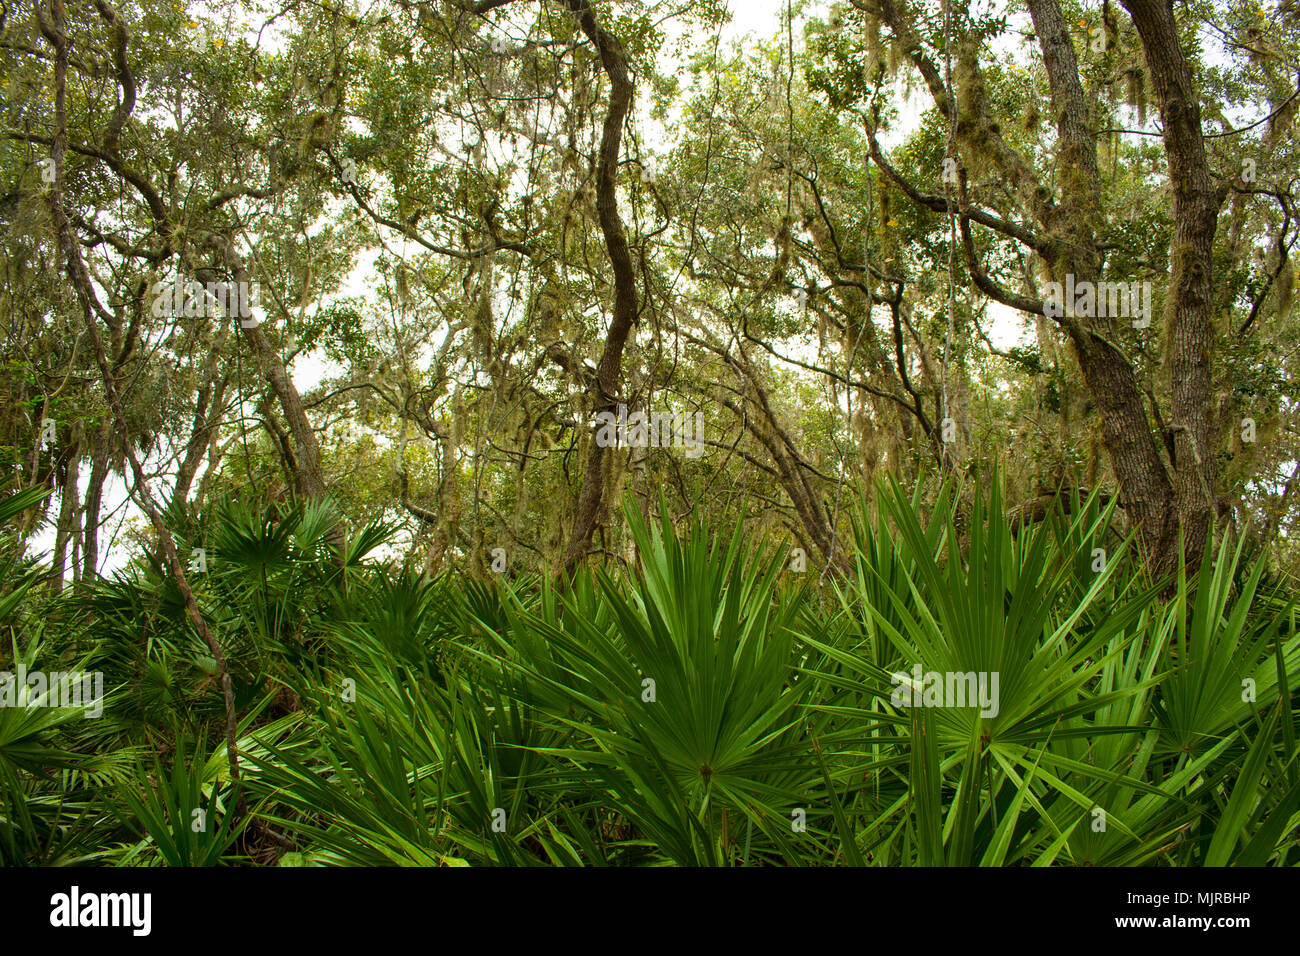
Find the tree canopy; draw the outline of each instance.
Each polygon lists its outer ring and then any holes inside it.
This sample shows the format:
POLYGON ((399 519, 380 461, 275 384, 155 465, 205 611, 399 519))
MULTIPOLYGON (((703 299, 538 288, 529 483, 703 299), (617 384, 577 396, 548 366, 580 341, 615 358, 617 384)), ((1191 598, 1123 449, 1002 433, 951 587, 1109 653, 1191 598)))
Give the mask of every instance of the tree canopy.
POLYGON ((821 566, 840 561, 843 503, 887 473, 912 484, 1004 466, 1010 497, 1032 515, 1065 488, 1100 489, 1117 498, 1153 570, 1168 570, 1215 526, 1248 529, 1287 565, 1296 473, 1292 315, 1297 44, 1294 7, 1199 2, 1148 5, 860 3, 786 7, 766 35, 725 43, 719 3, 519 3, 294 4, 274 11, 250 4, 71 5, 56 26, 46 6, 18 5, 4 20, 5 403, 3 447, 10 486, 57 488, 57 560, 78 580, 100 566, 104 490, 115 474, 173 507, 195 509, 225 492, 341 502, 347 515, 402 520, 423 567, 485 569, 493 548, 505 548, 515 569, 570 570, 589 555, 627 556, 619 500, 670 497, 677 507, 792 535, 821 566), (702 417, 703 453, 597 441, 596 417, 618 410, 702 417), (179 283, 252 285, 251 321, 212 303, 158 302, 179 283), (1050 289, 1093 286, 1100 297, 1054 309, 1050 289), (91 341, 97 327, 121 408, 115 411, 91 341))

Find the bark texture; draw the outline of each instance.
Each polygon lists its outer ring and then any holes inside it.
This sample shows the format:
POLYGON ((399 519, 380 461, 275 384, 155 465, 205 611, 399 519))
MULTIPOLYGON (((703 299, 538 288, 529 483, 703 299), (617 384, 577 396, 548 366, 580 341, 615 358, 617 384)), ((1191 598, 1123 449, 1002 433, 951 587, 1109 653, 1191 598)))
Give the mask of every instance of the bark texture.
MULTIPOLYGON (((617 177, 623 130, 633 99, 633 86, 629 76, 628 63, 619 41, 600 26, 588 0, 568 0, 569 9, 576 15, 584 35, 597 50, 610 86, 608 110, 603 125, 596 184, 596 208, 614 280, 614 299, 612 319, 596 372, 594 413, 613 412, 617 406, 623 352, 640 309, 632 257, 617 204, 617 177)), ((577 502, 573 525, 562 568, 563 575, 569 575, 586 554, 602 504, 607 450, 592 439, 577 502)))

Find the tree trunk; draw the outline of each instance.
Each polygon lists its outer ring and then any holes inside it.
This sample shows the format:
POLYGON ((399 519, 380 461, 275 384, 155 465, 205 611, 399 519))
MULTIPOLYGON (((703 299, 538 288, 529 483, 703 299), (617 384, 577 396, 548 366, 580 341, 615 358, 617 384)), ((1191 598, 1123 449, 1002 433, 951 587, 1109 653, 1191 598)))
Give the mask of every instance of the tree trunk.
POLYGON ((197 396, 194 419, 184 458, 181 462, 173 492, 173 500, 183 504, 187 499, 199 466, 208 452, 220 426, 224 405, 225 391, 228 381, 227 377, 218 377, 217 368, 221 352, 229 334, 229 326, 225 326, 214 343, 204 364, 202 383, 197 396))
MULTIPOLYGON (((1089 393, 1100 415, 1103 438, 1120 491, 1120 502, 1136 529, 1144 563, 1157 576, 1178 567, 1180 529, 1187 557, 1199 561, 1216 499, 1211 378, 1213 344, 1211 254, 1221 196, 1211 185, 1192 73, 1180 46, 1171 0, 1123 0, 1142 42, 1164 121, 1164 143, 1175 200, 1170 285, 1166 299, 1165 332, 1172 401, 1173 462, 1166 468, 1134 367, 1117 345, 1115 316, 1075 316, 1069 308, 1056 319, 1070 339, 1089 393)), ((954 119, 957 142, 995 167, 1025 208, 1018 216, 1036 223, 1037 231, 970 206, 961 178, 961 228, 965 256, 975 284, 991 298, 1031 314, 1042 313, 1042 302, 1001 288, 980 270, 969 230, 974 221, 1032 248, 1047 263, 1054 281, 1097 282, 1101 277, 1102 251, 1098 245, 1102 211, 1097 145, 1072 39, 1059 0, 1027 0, 1047 74, 1056 129, 1058 202, 1037 176, 1032 165, 1005 141, 987 103, 973 45, 962 44, 959 92, 953 94, 913 28, 914 14, 896 0, 851 0, 891 27, 900 46, 922 75, 940 112, 954 119)), ((882 163, 913 201, 940 213, 946 209, 943 197, 926 196, 882 163)))
MULTIPOLYGON (((613 272, 615 290, 613 316, 596 373, 595 413, 615 411, 623 352, 639 310, 638 296, 632 259, 617 204, 617 176, 623 128, 634 97, 626 58, 618 40, 599 26, 588 0, 568 0, 569 9, 577 15, 582 31, 597 50, 610 84, 609 108, 603 126, 596 187, 598 217, 613 272)), ((593 437, 578 498, 572 530, 561 572, 567 577, 585 556, 602 504, 606 450, 593 437)))
POLYGON ((1175 455, 1174 495, 1188 562, 1200 559, 1216 508, 1217 468, 1211 440, 1214 430, 1212 367, 1214 343, 1212 254, 1218 215, 1225 193, 1214 188, 1205 151, 1198 96, 1188 63, 1180 45, 1172 0, 1123 0, 1141 39, 1164 125, 1163 135, 1173 198, 1174 231, 1170 251, 1170 276, 1165 313, 1167 345, 1166 370, 1170 377, 1175 455))
MULTIPOLYGON (((1148 419, 1143 396, 1131 363, 1114 345, 1118 330, 1114 316, 1074 317, 1069 306, 1063 326, 1074 348, 1086 386, 1100 413, 1104 441, 1120 491, 1120 500, 1138 532, 1139 545, 1147 565, 1158 572, 1167 568, 1174 544, 1173 490, 1148 419)), ((1101 179, 1097 159, 1097 140, 1088 123, 1088 110, 1070 31, 1057 0, 1029 0, 1028 5, 1047 69, 1053 112, 1057 119, 1059 181, 1061 197, 1055 224, 1061 252, 1049 263, 1055 282, 1072 273, 1076 284, 1101 280, 1102 252, 1096 247, 1101 225, 1101 179)))
MULTIPOLYGON (((300 396, 277 352, 271 345, 259 324, 245 325, 241 320, 240 327, 253 352, 259 368, 274 392, 284 413, 286 423, 294 443, 294 475, 298 493, 309 501, 322 501, 326 494, 318 441, 300 396)), ((249 273, 233 242, 225 237, 211 235, 208 243, 220 251, 236 283, 251 285, 249 273)))
POLYGON ((109 445, 112 426, 111 419, 105 419, 98 428, 92 441, 90 472, 84 507, 82 557, 83 565, 81 577, 84 582, 94 581, 98 573, 98 535, 104 485, 109 475, 109 445))
MULTIPOLYGON (((80 244, 64 207, 62 185, 64 181, 67 132, 67 68, 70 45, 66 31, 63 0, 51 0, 49 20, 38 6, 37 11, 41 31, 55 51, 55 125, 52 148, 54 179, 49 191, 51 217, 66 269, 76 294, 93 348, 108 402, 118 429, 124 455, 134 478, 134 498, 147 516, 157 535, 163 558, 175 581, 196 632, 208 647, 217 664, 225 708, 228 761, 232 782, 238 783, 240 774, 237 739, 237 721, 232 683, 223 649, 209 629, 190 587, 170 533, 126 432, 127 417, 97 322, 95 295, 88 270, 80 252, 80 244)), ((126 43, 125 30, 115 13, 101 2, 98 7, 101 13, 119 32, 119 44, 123 57, 126 43)))
POLYGON ((56 535, 53 559, 53 574, 50 591, 54 594, 61 594, 65 581, 68 545, 77 532, 76 525, 79 509, 79 491, 78 487, 80 448, 75 444, 64 453, 64 465, 60 491, 60 510, 56 526, 56 535))

